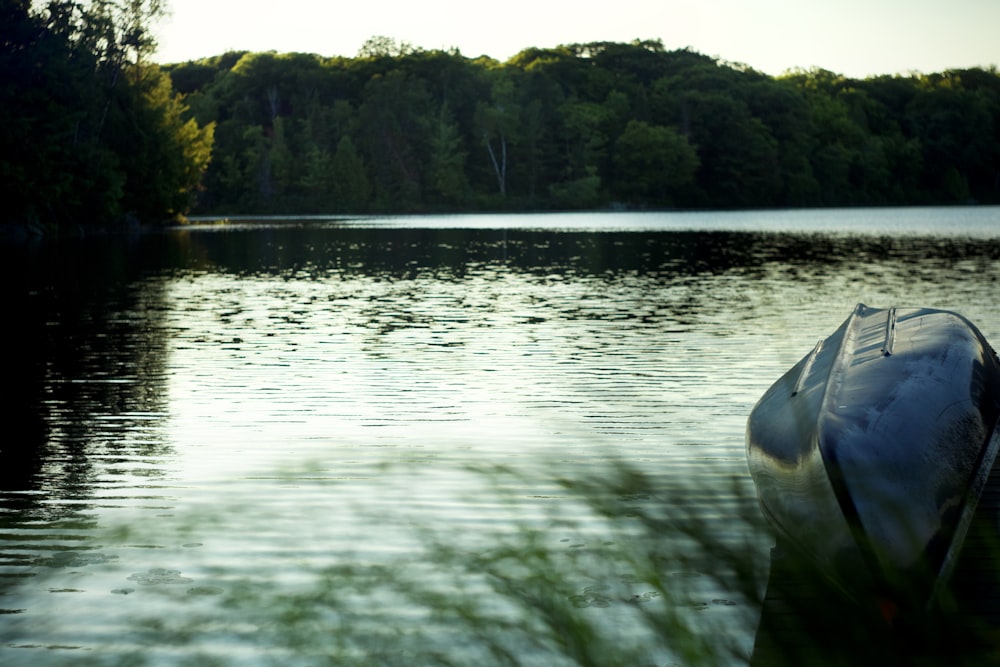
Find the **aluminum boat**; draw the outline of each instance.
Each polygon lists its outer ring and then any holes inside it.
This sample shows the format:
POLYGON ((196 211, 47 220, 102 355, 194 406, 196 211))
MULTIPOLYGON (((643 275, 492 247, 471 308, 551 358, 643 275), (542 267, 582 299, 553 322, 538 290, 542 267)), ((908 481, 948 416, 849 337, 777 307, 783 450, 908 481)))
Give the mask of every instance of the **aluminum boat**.
POLYGON ((1000 361, 974 324, 954 312, 925 308, 872 308, 860 303, 846 321, 768 389, 750 413, 746 435, 748 462, 763 512, 782 540, 800 554, 837 589, 857 602, 892 600, 893 606, 928 609, 946 586, 1000 446, 1000 361))

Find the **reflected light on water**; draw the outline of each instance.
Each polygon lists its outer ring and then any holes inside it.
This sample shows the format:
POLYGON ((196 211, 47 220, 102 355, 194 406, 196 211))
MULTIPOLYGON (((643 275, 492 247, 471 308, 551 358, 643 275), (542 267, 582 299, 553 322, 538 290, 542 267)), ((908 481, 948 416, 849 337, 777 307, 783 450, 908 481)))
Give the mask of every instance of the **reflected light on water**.
POLYGON ((405 219, 192 227, 121 247, 110 239, 81 249, 88 271, 62 253, 14 260, 6 265, 25 332, 16 369, 25 436, 3 447, 5 480, 0 499, 0 606, 5 612, 0 654, 3 664, 213 664, 387 664, 497 662, 509 651, 514 664, 580 663, 582 648, 553 630, 559 622, 606 664, 669 663, 694 655, 719 664, 740 663, 752 644, 756 610, 752 592, 729 571, 760 577, 769 544, 759 533, 742 449, 746 415, 766 387, 841 322, 857 302, 935 306, 963 311, 993 341, 1000 340, 1000 306, 994 296, 1000 265, 1000 236, 984 234, 996 213, 970 221, 922 210, 908 235, 895 209, 872 229, 874 212, 728 214, 495 218, 405 219), (744 565, 698 558, 698 538, 742 549, 744 565), (811 228, 818 217, 859 233, 811 228), (677 640, 636 618, 669 624, 677 640))

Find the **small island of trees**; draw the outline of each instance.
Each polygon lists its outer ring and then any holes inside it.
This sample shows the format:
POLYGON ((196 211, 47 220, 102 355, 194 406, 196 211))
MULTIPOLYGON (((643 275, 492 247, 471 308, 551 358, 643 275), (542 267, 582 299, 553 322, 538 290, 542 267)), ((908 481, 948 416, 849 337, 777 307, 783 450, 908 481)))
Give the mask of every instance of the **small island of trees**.
POLYGON ((994 67, 852 79, 821 69, 792 71, 776 77, 686 49, 668 51, 659 40, 590 43, 526 49, 506 62, 449 51, 418 49, 381 36, 368 41, 355 57, 233 52, 197 61, 159 66, 150 62, 149 24, 162 10, 158 0, 92 1, 86 6, 57 0, 36 11, 28 0, 0 0, 0 67, 8 84, 0 92, 0 172, 7 220, 30 224, 95 224, 126 219, 155 222, 184 214, 339 214, 618 208, 729 208, 1000 203, 1000 75, 994 67))

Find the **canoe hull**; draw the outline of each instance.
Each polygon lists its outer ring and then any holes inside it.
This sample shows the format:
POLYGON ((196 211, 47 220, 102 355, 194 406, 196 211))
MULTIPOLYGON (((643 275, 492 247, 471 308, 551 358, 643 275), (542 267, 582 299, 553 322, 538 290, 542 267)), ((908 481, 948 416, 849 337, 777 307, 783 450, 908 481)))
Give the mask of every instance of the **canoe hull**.
POLYGON ((874 309, 860 303, 850 317, 771 387, 752 410, 747 427, 747 457, 762 509, 775 528, 845 594, 855 599, 890 596, 906 606, 931 604, 946 581, 1000 445, 996 424, 1000 413, 1000 367, 995 354, 976 327, 953 312, 922 308, 874 309))

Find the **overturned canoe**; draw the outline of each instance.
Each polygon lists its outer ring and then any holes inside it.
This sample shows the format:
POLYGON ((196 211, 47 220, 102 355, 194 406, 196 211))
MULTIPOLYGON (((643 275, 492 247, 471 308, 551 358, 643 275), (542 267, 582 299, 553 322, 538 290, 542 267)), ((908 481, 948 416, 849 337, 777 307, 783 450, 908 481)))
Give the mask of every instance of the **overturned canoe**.
POLYGON ((900 606, 928 607, 946 584, 1000 445, 1000 362, 980 332, 968 320, 952 312, 922 308, 873 309, 860 303, 849 318, 766 391, 749 416, 746 438, 748 462, 764 514, 780 534, 840 590, 857 601, 887 597, 900 606))

